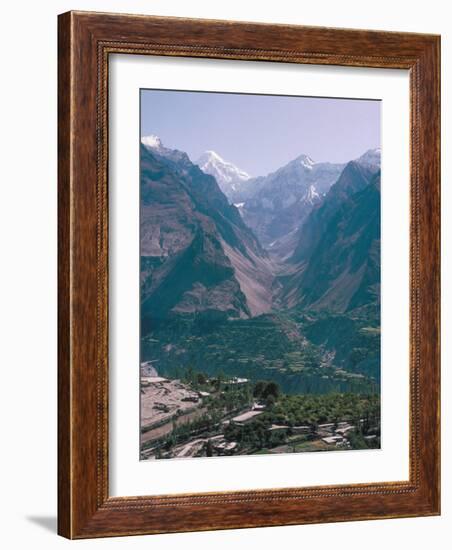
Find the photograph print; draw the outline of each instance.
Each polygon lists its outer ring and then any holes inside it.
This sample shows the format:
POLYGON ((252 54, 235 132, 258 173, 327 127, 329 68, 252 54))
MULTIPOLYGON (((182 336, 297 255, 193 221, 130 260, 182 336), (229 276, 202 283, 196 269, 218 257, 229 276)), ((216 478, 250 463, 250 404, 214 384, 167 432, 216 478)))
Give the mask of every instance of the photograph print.
POLYGON ((141 89, 140 100, 140 460, 380 449, 380 142, 381 104, 379 100, 141 89))

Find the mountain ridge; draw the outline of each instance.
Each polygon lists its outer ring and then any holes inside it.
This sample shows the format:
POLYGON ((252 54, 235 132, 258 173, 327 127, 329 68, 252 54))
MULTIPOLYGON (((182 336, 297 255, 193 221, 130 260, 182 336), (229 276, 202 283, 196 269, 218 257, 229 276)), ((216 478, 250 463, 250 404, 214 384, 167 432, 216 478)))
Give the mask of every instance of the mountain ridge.
POLYGON ((360 306, 379 301, 380 259, 380 172, 375 165, 361 164, 356 161, 348 163, 337 182, 332 187, 321 204, 314 208, 298 232, 298 244, 289 262, 292 266, 291 271, 285 278, 281 298, 282 303, 289 307, 299 305, 310 308, 344 312, 360 306))
POLYGON ((190 314, 198 312, 221 312, 226 316, 245 318, 269 310, 271 306, 271 287, 273 280, 268 257, 251 231, 245 225, 237 209, 229 203, 219 188, 215 179, 190 162, 187 155, 165 149, 141 145, 141 197, 142 313, 144 317, 152 318, 178 314, 190 314), (246 283, 251 277, 257 288, 251 289, 246 283))
MULTIPOLYGON (((301 306, 342 312, 375 300, 379 264, 363 266, 366 254, 375 257, 379 249, 379 226, 373 226, 373 237, 359 242, 359 227, 354 238, 347 240, 341 231, 341 227, 353 222, 346 213, 348 208, 364 227, 368 220, 360 218, 355 211, 361 203, 355 203, 360 192, 369 186, 367 210, 373 214, 379 198, 379 182, 375 178, 379 169, 380 149, 368 150, 356 159, 343 165, 315 161, 304 153, 266 177, 246 179, 246 185, 255 185, 255 195, 236 208, 222 190, 216 178, 191 161, 186 153, 165 147, 159 137, 151 135, 142 138, 142 286, 144 311, 159 311, 161 315, 216 311, 230 317, 247 318, 283 308, 301 306), (361 268, 350 274, 339 260, 358 244, 361 248, 361 268), (336 264, 332 266, 327 257, 335 252, 336 264), (275 193, 272 204, 268 204, 270 192, 275 193), (254 220, 251 214, 253 204, 257 204, 254 220), (337 251, 342 246, 342 256, 337 251)), ((222 161, 220 156, 210 150, 210 159, 214 155, 222 161)))
POLYGON ((285 237, 300 226, 315 204, 319 203, 321 199, 338 177, 343 167, 341 164, 323 163, 317 163, 305 154, 299 156, 282 167, 266 176, 257 178, 249 183, 248 189, 255 189, 252 197, 243 197, 244 203, 240 211, 246 224, 252 229, 263 246, 274 255, 282 259, 291 253, 290 241, 285 237))
MULTIPOLYGON (((254 380, 273 380, 287 393, 372 392, 380 383, 380 173, 376 154, 367 151, 357 159, 345 164, 332 184, 324 177, 324 194, 306 174, 314 174, 320 164, 301 154, 294 160, 304 178, 301 182, 292 174, 291 186, 302 191, 292 206, 303 200, 308 210, 302 220, 276 241, 279 253, 272 253, 272 241, 261 243, 243 214, 222 191, 215 177, 206 173, 183 152, 168 148, 155 136, 144 140, 140 148, 141 348, 141 361, 152 360, 160 376, 178 377, 182 369, 198 369, 212 376, 239 376, 254 380)), ((284 185, 284 177, 275 186, 284 185)))
POLYGON ((224 160, 216 151, 208 150, 201 155, 195 163, 206 173, 215 177, 220 188, 231 202, 237 202, 237 197, 240 197, 242 186, 252 178, 249 174, 232 163, 224 160))

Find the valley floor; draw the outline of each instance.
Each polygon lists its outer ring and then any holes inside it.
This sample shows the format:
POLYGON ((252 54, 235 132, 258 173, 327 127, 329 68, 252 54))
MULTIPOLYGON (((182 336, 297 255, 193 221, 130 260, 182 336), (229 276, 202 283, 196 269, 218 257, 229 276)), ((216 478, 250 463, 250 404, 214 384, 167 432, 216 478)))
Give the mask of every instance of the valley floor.
POLYGON ((344 393, 378 393, 380 374, 380 333, 378 312, 367 310, 343 314, 335 314, 295 310, 268 313, 249 319, 218 319, 207 314, 194 316, 180 316, 155 322, 142 340, 141 355, 143 362, 151 361, 161 376, 179 380, 189 368, 202 372, 211 378, 226 372, 229 377, 244 377, 254 381, 262 379, 277 382, 283 393, 291 394, 344 393))

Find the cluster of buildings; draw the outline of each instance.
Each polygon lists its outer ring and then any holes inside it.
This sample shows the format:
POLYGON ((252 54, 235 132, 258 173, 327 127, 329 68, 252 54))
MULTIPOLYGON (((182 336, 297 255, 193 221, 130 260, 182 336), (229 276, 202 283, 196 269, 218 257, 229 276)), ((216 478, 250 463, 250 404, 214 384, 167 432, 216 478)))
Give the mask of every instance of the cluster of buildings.
POLYGON ((312 429, 311 426, 307 425, 292 426, 273 424, 267 429, 270 431, 290 431, 292 435, 307 435, 312 433, 312 429))
POLYGON ((253 410, 250 410, 240 414, 232 419, 231 421, 234 425, 241 426, 248 424, 255 420, 259 415, 263 414, 264 410, 257 410, 251 409, 253 410))
MULTIPOLYGON (((231 419, 232 424, 239 426, 243 426, 252 422, 265 411, 265 405, 260 403, 254 403, 251 410, 242 413, 231 419)), ((312 427, 308 425, 289 426, 285 425, 273 424, 266 429, 272 432, 287 432, 290 430, 291 435, 304 435, 312 433, 312 427)))
POLYGON ((230 442, 225 439, 224 435, 219 435, 211 438, 209 440, 213 450, 218 454, 223 455, 230 455, 234 453, 238 448, 238 442, 230 442))
POLYGON ((335 423, 329 423, 318 425, 316 434, 321 437, 322 441, 328 445, 333 445, 337 447, 349 447, 350 445, 347 436, 351 431, 355 430, 355 426, 351 425, 347 422, 343 421, 345 422, 340 422, 336 425, 335 423))
MULTIPOLYGON (((144 425, 148 424, 150 430, 155 423, 154 433, 150 431, 142 436, 144 440, 161 437, 165 431, 162 422, 169 422, 177 412, 194 410, 192 403, 202 408, 203 400, 212 394, 207 391, 201 391, 186 385, 179 380, 173 380, 158 376, 157 372, 151 361, 141 364, 141 384, 143 396, 142 403, 142 420, 144 425)), ((350 434, 357 428, 348 422, 344 421, 337 423, 327 423, 321 424, 314 428, 310 425, 300 425, 292 426, 274 423, 265 428, 269 432, 287 434, 289 440, 298 435, 306 435, 310 439, 318 439, 327 445, 339 448, 350 448, 350 434)), ((212 437, 208 436, 188 443, 182 447, 180 456, 196 456, 207 445, 215 455, 231 455, 239 451, 239 442, 226 440, 223 433, 212 437)), ((247 409, 232 417, 230 412, 221 422, 224 427, 229 424, 238 427, 250 424, 260 417, 266 410, 266 403, 257 400, 247 409)), ((240 385, 249 383, 248 378, 233 377, 223 383, 227 385, 240 385)), ((378 437, 376 433, 370 432, 363 438, 370 442, 378 437)))

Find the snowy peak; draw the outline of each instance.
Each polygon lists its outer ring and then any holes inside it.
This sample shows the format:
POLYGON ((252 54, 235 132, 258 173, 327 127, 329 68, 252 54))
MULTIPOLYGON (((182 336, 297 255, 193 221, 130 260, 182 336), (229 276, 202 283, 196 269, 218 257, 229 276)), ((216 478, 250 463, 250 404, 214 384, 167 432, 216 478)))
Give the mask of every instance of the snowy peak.
POLYGON ((315 185, 310 185, 308 189, 304 198, 305 201, 310 204, 313 205, 319 201, 320 201, 320 196, 316 189, 315 185))
POLYGON ((219 154, 212 150, 206 150, 201 156, 198 160, 198 163, 207 163, 209 162, 223 164, 228 164, 219 154))
POLYGON ((364 164, 378 166, 378 168, 381 164, 381 150, 380 148, 376 148, 374 149, 370 149, 367 151, 357 159, 357 162, 364 164))
POLYGON ((147 136, 142 136, 141 140, 142 144, 149 148, 158 149, 162 148, 163 146, 161 139, 157 136, 152 134, 147 136))
POLYGON ((196 163, 204 173, 214 176, 223 192, 230 200, 233 200, 241 184, 252 178, 251 176, 233 164, 223 159, 219 154, 211 150, 209 150, 203 153, 196 163))
POLYGON ((301 165, 305 168, 309 170, 312 170, 314 165, 316 164, 314 160, 310 157, 309 156, 302 154, 304 155, 300 155, 297 159, 301 165))
POLYGON ((180 170, 188 170, 192 165, 191 161, 186 153, 177 149, 171 149, 164 146, 161 140, 158 136, 152 134, 147 136, 142 136, 141 140, 141 144, 153 154, 177 164, 180 170))
POLYGON ((198 160, 196 163, 203 171, 217 178, 221 182, 230 183, 239 180, 244 181, 250 179, 250 175, 224 159, 214 151, 208 150, 198 160))

